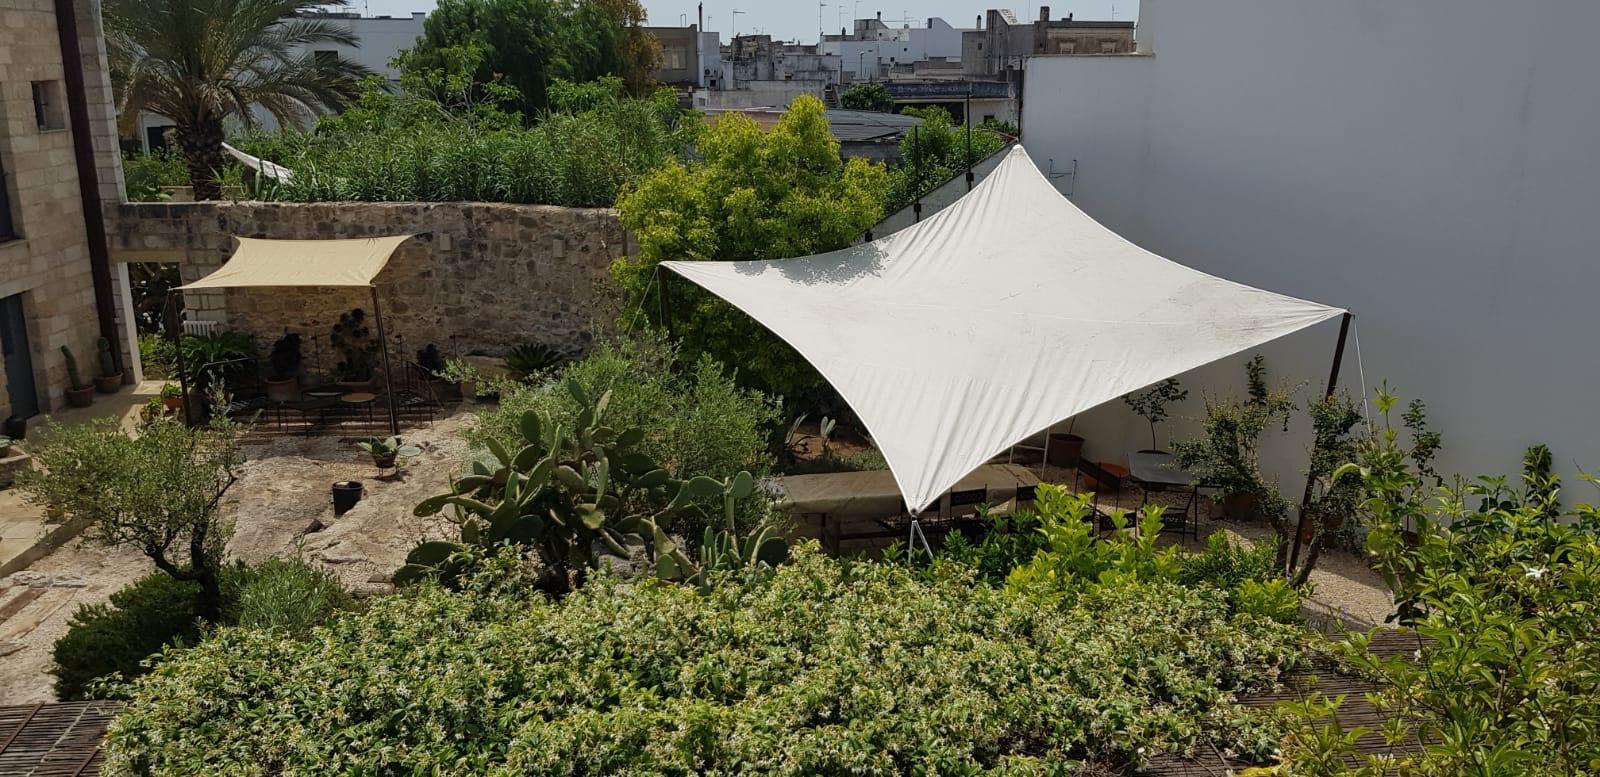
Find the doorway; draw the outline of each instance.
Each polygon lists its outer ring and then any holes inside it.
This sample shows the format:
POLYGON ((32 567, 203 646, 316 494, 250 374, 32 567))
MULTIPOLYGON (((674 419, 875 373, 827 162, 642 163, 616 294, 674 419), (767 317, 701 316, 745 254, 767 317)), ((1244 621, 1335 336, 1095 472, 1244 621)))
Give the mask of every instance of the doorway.
POLYGON ((0 298, 0 353, 3 357, 7 391, 11 413, 22 418, 29 418, 39 413, 40 409, 21 294, 0 298))

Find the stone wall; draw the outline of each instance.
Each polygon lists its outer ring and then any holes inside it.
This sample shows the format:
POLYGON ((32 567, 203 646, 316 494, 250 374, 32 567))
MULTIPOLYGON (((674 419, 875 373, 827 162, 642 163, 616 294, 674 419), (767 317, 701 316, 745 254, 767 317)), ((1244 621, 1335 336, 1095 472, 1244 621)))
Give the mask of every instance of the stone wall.
MULTIPOLYGON (((330 239, 413 233, 430 233, 401 245, 376 281, 394 354, 411 357, 426 344, 437 344, 446 356, 478 352, 500 354, 520 343, 535 342, 583 350, 614 323, 617 311, 607 268, 613 258, 634 252, 634 245, 613 210, 485 203, 304 203, 128 203, 119 208, 110 236, 113 260, 179 262, 183 281, 191 282, 219 268, 234 250, 233 236, 279 239, 330 239)), ((327 335, 340 313, 357 307, 371 311, 371 296, 366 289, 269 288, 187 293, 191 319, 214 320, 256 336, 263 351, 287 329, 302 334, 308 367, 327 369, 338 359, 329 352, 327 335)))
MULTIPOLYGON (((87 381, 95 375, 98 328, 85 222, 73 146, 73 132, 89 132, 98 142, 111 134, 91 113, 92 128, 71 127, 65 101, 65 73, 54 4, 51 0, 0 0, 0 164, 15 234, 0 235, 0 298, 21 295, 33 375, 32 386, 8 386, 4 370, 0 370, 0 419, 12 414, 11 392, 31 392, 43 412, 62 406, 68 380, 61 345, 71 348, 87 381), (42 126, 36 118, 33 99, 35 84, 52 104, 42 126)), ((98 3, 84 0, 75 3, 89 86, 103 82, 103 49, 92 39, 99 26, 85 27, 86 19, 98 19, 98 3)), ((114 152, 97 145, 98 167, 113 171, 117 168, 114 152)))

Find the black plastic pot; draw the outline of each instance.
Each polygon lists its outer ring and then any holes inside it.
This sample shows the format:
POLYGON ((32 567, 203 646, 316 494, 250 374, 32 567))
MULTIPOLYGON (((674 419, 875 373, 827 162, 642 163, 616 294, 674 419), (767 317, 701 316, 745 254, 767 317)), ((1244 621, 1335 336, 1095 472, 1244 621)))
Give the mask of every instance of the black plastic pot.
POLYGON ((13 414, 4 420, 3 426, 0 426, 0 435, 5 436, 17 441, 25 440, 27 428, 27 420, 18 415, 13 414))
POLYGON ((335 516, 340 516, 352 509, 361 499, 363 494, 363 485, 361 481, 336 481, 331 488, 335 516))

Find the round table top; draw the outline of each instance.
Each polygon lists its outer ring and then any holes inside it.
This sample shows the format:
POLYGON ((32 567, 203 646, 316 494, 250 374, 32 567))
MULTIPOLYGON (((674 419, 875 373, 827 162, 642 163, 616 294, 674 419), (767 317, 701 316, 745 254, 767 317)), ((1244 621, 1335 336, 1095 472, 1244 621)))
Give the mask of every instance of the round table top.
POLYGON ((365 392, 353 392, 344 395, 340 398, 342 402, 351 403, 363 403, 373 401, 376 397, 375 393, 365 392))

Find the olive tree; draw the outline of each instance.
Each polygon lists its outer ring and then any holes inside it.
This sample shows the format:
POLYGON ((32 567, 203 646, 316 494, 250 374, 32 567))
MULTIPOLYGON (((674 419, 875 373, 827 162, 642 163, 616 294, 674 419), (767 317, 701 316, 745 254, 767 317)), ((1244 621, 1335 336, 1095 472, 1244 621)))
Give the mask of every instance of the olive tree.
POLYGON ((220 575, 225 545, 233 527, 220 516, 220 500, 236 479, 241 462, 240 426, 224 420, 193 429, 174 419, 153 419, 130 437, 110 418, 97 422, 52 428, 48 442, 32 452, 39 467, 18 479, 28 501, 43 508, 52 523, 86 521, 85 539, 104 546, 133 548, 150 558, 157 568, 176 579, 195 582, 201 589, 200 612, 212 622, 221 615, 223 604, 220 575))

